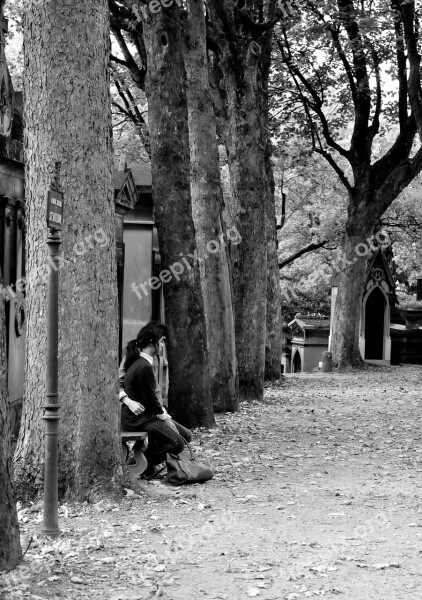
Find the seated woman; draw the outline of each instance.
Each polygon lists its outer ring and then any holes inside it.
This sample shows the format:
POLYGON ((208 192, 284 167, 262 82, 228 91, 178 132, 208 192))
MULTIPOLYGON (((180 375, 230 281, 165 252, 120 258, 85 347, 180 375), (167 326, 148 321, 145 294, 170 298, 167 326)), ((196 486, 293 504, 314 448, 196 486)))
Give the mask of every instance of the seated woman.
POLYGON ((121 419, 122 431, 144 431, 148 433, 149 443, 145 456, 148 462, 148 467, 142 477, 146 479, 150 479, 157 475, 154 467, 165 461, 167 453, 179 454, 184 448, 186 438, 192 439, 190 431, 172 421, 170 416, 160 402, 156 394, 156 382, 153 370, 153 358, 159 351, 160 332, 152 327, 144 327, 139 333, 136 340, 129 342, 126 354, 124 384, 124 389, 130 401, 122 404, 121 419), (135 403, 132 407, 130 402, 135 403), (182 437, 183 433, 187 434, 182 437))
MULTIPOLYGON (((137 341, 145 329, 155 329, 159 336, 160 351, 158 355, 162 355, 162 348, 168 337, 168 330, 165 324, 156 321, 150 322, 138 332, 137 339, 132 341, 127 344, 126 353, 135 354, 139 354, 139 349, 137 346, 137 341)), ((124 384, 126 356, 125 353, 119 367, 119 396, 120 402, 126 405, 134 414, 139 415, 144 411, 144 407, 139 403, 131 399, 126 392, 124 388, 124 384)), ((175 426, 179 433, 188 443, 192 441, 192 434, 189 430, 170 418, 166 420, 166 424, 174 428, 175 426)), ((153 369, 156 382, 156 386, 155 391, 160 404, 163 405, 161 386, 157 381, 158 373, 158 360, 156 354, 153 357, 153 369)))
MULTIPOLYGON (((168 338, 168 329, 165 324, 158 321, 152 321, 142 328, 138 334, 139 335, 145 327, 150 328, 155 328, 160 335, 160 349, 159 356, 162 356, 165 343, 168 338)), ((119 399, 130 408, 130 404, 124 399, 128 397, 124 390, 123 384, 125 372, 124 366, 126 359, 126 355, 124 355, 119 366, 119 399)), ((166 405, 162 397, 162 391, 159 379, 159 363, 158 356, 153 356, 153 369, 157 384, 156 390, 156 394, 161 404, 166 405)), ((129 349, 130 344, 136 344, 136 339, 133 342, 129 342, 128 347, 129 349)))

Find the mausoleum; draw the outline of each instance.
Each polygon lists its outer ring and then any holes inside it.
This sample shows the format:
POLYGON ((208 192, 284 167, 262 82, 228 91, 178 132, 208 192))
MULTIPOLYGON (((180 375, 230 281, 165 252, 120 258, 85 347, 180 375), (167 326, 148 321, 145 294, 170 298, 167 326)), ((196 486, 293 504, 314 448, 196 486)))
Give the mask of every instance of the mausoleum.
POLYGON ((322 353, 328 349, 328 339, 330 328, 330 319, 323 317, 297 314, 289 324, 292 333, 291 348, 291 373, 311 372, 319 366, 319 363, 322 359, 322 353))
MULTIPOLYGON (((369 259, 363 293, 359 327, 359 345, 362 357, 366 361, 372 364, 389 365, 391 358, 391 344, 390 331, 391 311, 395 296, 395 286, 390 265, 382 249, 378 248, 369 259)), ((333 316, 337 297, 339 273, 333 279, 332 283, 330 340, 331 340, 333 316)))

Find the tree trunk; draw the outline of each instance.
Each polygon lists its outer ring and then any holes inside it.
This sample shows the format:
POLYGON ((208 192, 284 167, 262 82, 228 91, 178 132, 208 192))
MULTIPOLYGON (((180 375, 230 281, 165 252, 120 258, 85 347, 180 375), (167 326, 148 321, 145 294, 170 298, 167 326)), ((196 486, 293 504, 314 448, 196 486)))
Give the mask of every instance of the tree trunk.
POLYGON ((185 65, 187 76, 187 95, 191 169, 192 212, 196 231, 196 238, 199 256, 204 259, 200 266, 206 325, 211 388, 214 410, 218 412, 238 410, 238 388, 234 322, 232 282, 227 249, 235 232, 225 226, 222 219, 223 203, 215 119, 209 88, 204 9, 202 0, 188 0, 188 16, 185 33, 185 65))
POLYGON ((265 156, 268 187, 266 198, 266 225, 267 247, 267 304, 266 327, 265 364, 265 379, 269 380, 274 379, 280 379, 281 375, 282 329, 282 321, 281 308, 282 304, 278 252, 278 241, 276 225, 275 203, 274 198, 274 181, 271 160, 271 145, 268 140, 265 156))
POLYGON ((265 200, 267 186, 264 159, 266 139, 264 133, 264 118, 259 85, 259 69, 260 47, 252 41, 245 47, 245 57, 242 83, 235 77, 230 65, 224 64, 227 96, 228 122, 229 129, 226 140, 233 204, 231 208, 242 241, 232 251, 235 306, 236 349, 238 357, 240 398, 246 400, 261 400, 263 396, 265 362, 267 265, 266 260, 265 200))
POLYGON ((164 284, 165 313, 170 335, 169 346, 169 409, 176 420, 189 427, 214 425, 213 407, 210 391, 204 310, 197 256, 190 190, 190 165, 188 119, 185 85, 186 81, 183 63, 183 44, 179 8, 174 4, 170 9, 164 8, 144 25, 144 40, 148 58, 147 95, 151 144, 152 188, 155 218, 157 226, 163 269, 161 273, 164 284))
POLYGON ((45 399, 46 362, 46 281, 49 267, 46 246, 46 193, 51 183, 56 161, 61 163, 61 182, 64 194, 64 227, 62 233, 63 259, 60 264, 59 315, 59 397, 61 418, 59 436, 59 494, 67 492, 77 500, 91 499, 97 489, 102 497, 106 491, 115 492, 123 474, 120 457, 119 422, 119 404, 117 400, 118 329, 117 290, 112 174, 113 166, 109 88, 109 16, 107 0, 86 0, 82 2, 47 0, 30 4, 25 14, 24 36, 25 66, 25 106, 26 194, 28 221, 28 244, 26 251, 28 279, 28 304, 26 380, 21 429, 16 454, 16 470, 20 493, 27 498, 42 490, 44 463, 44 428, 42 410, 45 399))
MULTIPOLYGON (((207 3, 209 32, 214 50, 211 65, 211 83, 214 103, 218 121, 218 131, 226 145, 230 178, 232 204, 228 211, 238 229, 241 241, 232 251, 233 279, 234 284, 236 348, 238 358, 240 399, 259 399, 263 398, 265 363, 267 270, 266 205, 267 181, 265 166, 265 150, 268 138, 267 127, 267 86, 271 56, 271 28, 263 29, 261 33, 250 24, 242 23, 239 11, 232 2, 211 0, 207 3)), ((253 8, 248 7, 248 16, 253 13, 253 8)))
POLYGON ((367 254, 360 256, 363 249, 362 243, 369 249, 367 237, 372 233, 369 216, 366 212, 351 209, 349 213, 343 245, 343 253, 339 264, 334 265, 335 270, 340 271, 340 276, 335 307, 331 348, 333 355, 333 364, 340 370, 361 366, 363 361, 359 347, 359 332, 362 304, 363 290, 367 265, 367 254))
MULTIPOLYGON (((16 566, 22 556, 19 531, 13 483, 11 449, 11 434, 9 416, 9 405, 7 389, 7 365, 4 298, 0 296, 0 533, 0 571, 11 569, 16 566)), ((0 272, 0 286, 2 281, 0 272)))

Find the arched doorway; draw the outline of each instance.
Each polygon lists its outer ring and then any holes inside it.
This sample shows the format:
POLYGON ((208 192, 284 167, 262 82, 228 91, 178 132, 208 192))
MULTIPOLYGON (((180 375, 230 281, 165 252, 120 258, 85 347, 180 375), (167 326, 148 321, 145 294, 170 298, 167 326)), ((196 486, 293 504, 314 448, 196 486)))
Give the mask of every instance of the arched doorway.
POLYGON ((365 307, 365 359, 371 360, 382 360, 384 356, 385 324, 386 298, 378 286, 368 295, 365 307))
POLYGON ((292 372, 295 373, 301 373, 302 371, 302 362, 299 350, 296 350, 293 361, 292 368, 292 372))

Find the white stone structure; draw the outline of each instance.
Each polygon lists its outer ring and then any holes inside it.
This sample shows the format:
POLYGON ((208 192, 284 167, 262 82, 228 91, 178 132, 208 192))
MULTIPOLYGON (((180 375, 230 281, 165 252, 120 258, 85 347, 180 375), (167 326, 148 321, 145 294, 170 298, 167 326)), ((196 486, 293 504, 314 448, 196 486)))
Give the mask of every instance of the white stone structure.
MULTIPOLYGON (((362 357, 366 362, 377 365, 389 365, 391 357, 391 340, 390 336, 391 302, 395 286, 391 271, 383 252, 380 247, 369 260, 364 288, 359 328, 359 345, 362 357)), ((336 276, 332 283, 331 310, 331 325, 329 343, 329 349, 331 349, 332 326, 338 287, 338 276, 336 276)))

